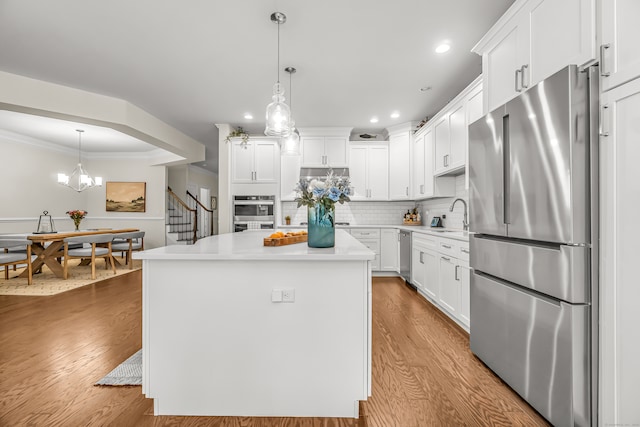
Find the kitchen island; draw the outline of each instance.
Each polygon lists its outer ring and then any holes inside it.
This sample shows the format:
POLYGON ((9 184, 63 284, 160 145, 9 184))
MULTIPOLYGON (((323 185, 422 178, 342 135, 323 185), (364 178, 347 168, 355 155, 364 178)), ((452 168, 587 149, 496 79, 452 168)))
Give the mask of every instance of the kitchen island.
POLYGON ((264 248, 262 239, 270 233, 263 231, 224 234, 203 239, 190 246, 167 246, 133 254, 143 261, 143 393, 154 400, 154 415, 339 417, 358 417, 358 402, 370 396, 371 360, 371 262, 375 254, 344 231, 336 230, 336 247, 324 249, 309 248, 306 243, 264 248))

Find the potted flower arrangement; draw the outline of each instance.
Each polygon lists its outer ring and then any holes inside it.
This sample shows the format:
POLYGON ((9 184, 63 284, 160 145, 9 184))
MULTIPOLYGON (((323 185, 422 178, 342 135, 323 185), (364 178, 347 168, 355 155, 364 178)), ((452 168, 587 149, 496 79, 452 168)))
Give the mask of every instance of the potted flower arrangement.
POLYGON ((290 225, 291 221, 291 217, 288 215, 283 219, 285 219, 285 223, 286 225, 290 225))
POLYGON ((75 230, 78 231, 79 230, 79 226, 81 222, 86 216, 89 212, 82 210, 70 210, 72 211, 67 211, 66 213, 73 221, 75 226, 75 230))
POLYGON ((238 137, 242 139, 242 145, 246 146, 247 143, 249 139, 249 135, 242 127, 238 127, 230 132, 225 139, 225 142, 230 142, 231 139, 234 138, 238 137))
POLYGON ((335 246, 335 203, 344 203, 350 201, 350 182, 348 177, 336 176, 331 169, 323 181, 314 179, 310 181, 301 179, 295 187, 297 207, 307 206, 308 210, 308 245, 311 247, 325 248, 335 246))

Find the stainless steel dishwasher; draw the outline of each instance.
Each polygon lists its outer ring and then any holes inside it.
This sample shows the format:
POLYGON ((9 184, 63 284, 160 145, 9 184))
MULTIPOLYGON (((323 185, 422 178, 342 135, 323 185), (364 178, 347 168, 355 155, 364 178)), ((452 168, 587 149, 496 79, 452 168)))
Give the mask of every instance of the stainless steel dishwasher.
POLYGON ((411 233, 410 231, 400 230, 399 234, 400 244, 400 274, 405 280, 409 284, 411 284, 411 252, 412 248, 411 233))

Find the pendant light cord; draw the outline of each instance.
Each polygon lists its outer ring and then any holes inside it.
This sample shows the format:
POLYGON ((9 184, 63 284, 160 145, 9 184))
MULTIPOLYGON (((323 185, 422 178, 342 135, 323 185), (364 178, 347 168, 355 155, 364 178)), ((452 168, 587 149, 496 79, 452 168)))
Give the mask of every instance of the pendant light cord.
POLYGON ((278 22, 277 25, 278 26, 277 33, 277 83, 280 83, 279 78, 279 71, 280 51, 280 22, 278 22))

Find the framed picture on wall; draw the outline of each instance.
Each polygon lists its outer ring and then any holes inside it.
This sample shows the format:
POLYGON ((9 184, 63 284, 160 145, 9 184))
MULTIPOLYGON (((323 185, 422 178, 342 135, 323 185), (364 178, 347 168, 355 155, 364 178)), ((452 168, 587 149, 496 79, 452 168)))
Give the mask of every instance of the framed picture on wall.
POLYGON ((146 212, 146 182, 106 182, 106 212, 146 212))
POLYGON ((217 210, 217 198, 216 196, 212 196, 211 199, 211 209, 213 210, 217 210))

